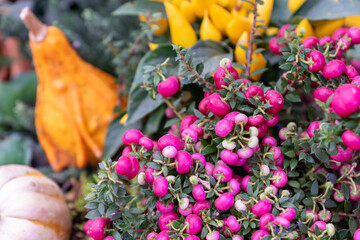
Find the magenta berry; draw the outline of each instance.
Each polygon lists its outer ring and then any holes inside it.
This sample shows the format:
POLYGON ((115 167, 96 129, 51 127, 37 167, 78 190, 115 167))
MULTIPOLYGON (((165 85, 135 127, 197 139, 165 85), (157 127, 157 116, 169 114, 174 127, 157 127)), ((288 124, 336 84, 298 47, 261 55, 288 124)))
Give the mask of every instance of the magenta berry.
POLYGON ((247 192, 247 187, 250 182, 251 182, 250 177, 251 176, 246 176, 242 178, 241 183, 240 185, 242 190, 246 192, 247 192))
POLYGON ((206 97, 202 99, 199 104, 198 108, 201 113, 205 115, 208 115, 209 112, 208 105, 209 98, 207 97, 206 97))
POLYGON ((236 232, 240 230, 241 226, 238 222, 236 218, 237 217, 235 217, 231 215, 231 216, 228 217, 226 223, 226 224, 229 228, 231 231, 236 232))
POLYGON ((280 50, 283 46, 284 45, 282 45, 277 42, 279 38, 277 37, 275 37, 271 39, 269 43, 269 48, 272 53, 277 55, 281 55, 282 54, 280 50))
POLYGON ((225 149, 223 149, 220 154, 220 159, 226 163, 226 164, 233 165, 238 161, 238 155, 235 153, 229 150, 225 149))
POLYGON ((167 213, 172 211, 174 208, 174 203, 170 203, 167 205, 166 206, 163 202, 159 201, 156 204, 156 206, 157 210, 158 210, 163 213, 167 213))
POLYGON ((262 139, 261 144, 264 145, 268 145, 276 147, 277 146, 277 142, 275 138, 271 136, 266 136, 262 139))
POLYGON ((215 231, 208 233, 206 236, 206 240, 219 240, 220 235, 219 231, 215 231))
POLYGON ((179 213, 183 216, 187 216, 193 213, 193 209, 194 205, 191 203, 186 207, 188 208, 184 209, 178 208, 179 213))
POLYGON ((193 160, 191 154, 186 151, 179 151, 175 159, 177 164, 176 165, 176 171, 180 174, 185 174, 189 172, 190 172, 190 168, 193 164, 193 160))
POLYGON ((229 120, 234 124, 236 124, 236 123, 235 119, 238 114, 241 114, 238 112, 235 111, 231 112, 225 115, 224 119, 229 120))
POLYGON ((338 40, 342 37, 349 36, 348 31, 348 29, 346 28, 340 28, 338 29, 334 32, 332 37, 334 40, 338 40))
POLYGON ((108 220, 104 218, 99 217, 91 220, 89 220, 87 221, 84 227, 84 230, 86 234, 95 240, 103 240, 105 237, 104 229, 108 223, 108 220))
POLYGON ((212 176, 217 180, 220 178, 221 178, 220 182, 229 182, 232 177, 232 172, 231 168, 225 165, 218 165, 214 168, 212 176))
POLYGON ((256 215, 260 217, 267 213, 271 212, 272 207, 268 199, 264 199, 257 202, 257 203, 252 206, 252 212, 256 215))
POLYGON ((234 179, 232 179, 228 182, 229 188, 230 186, 229 192, 233 194, 233 195, 237 195, 239 193, 240 189, 240 183, 237 181, 239 180, 237 180, 233 178, 234 179))
POLYGON ((243 159, 247 159, 251 157, 252 157, 253 153, 253 150, 250 148, 246 148, 244 149, 240 148, 237 152, 238 157, 243 159))
POLYGON ((158 235, 159 234, 155 232, 151 232, 151 233, 147 235, 146 240, 156 240, 158 235))
POLYGON ((115 238, 111 236, 108 236, 103 239, 105 240, 117 240, 115 238))
POLYGON ((284 212, 279 215, 285 218, 289 221, 292 222, 290 221, 294 220, 295 216, 296 216, 296 212, 294 208, 287 208, 285 212, 284 212))
POLYGON ((322 221, 315 221, 313 225, 311 227, 312 230, 315 230, 315 226, 317 226, 321 231, 325 231, 326 229, 326 223, 322 221))
POLYGON ((306 56, 306 60, 311 62, 308 67, 308 70, 311 72, 317 72, 321 70, 322 70, 325 65, 325 58, 323 54, 320 51, 316 50, 311 50, 306 56))
POLYGON ((158 240, 170 240, 170 237, 168 233, 166 232, 168 231, 162 231, 158 234, 157 239, 158 240))
POLYGON ((209 97, 208 108, 215 116, 224 116, 230 112, 231 110, 230 104, 223 100, 220 94, 218 93, 214 93, 209 97))
POLYGON ((325 64, 325 65, 323 68, 323 76, 328 79, 335 78, 339 77, 340 76, 345 73, 345 69, 346 67, 344 63, 342 61, 335 59, 336 60, 332 60, 325 64))
POLYGON ((278 114, 274 114, 269 118, 264 120, 265 124, 269 127, 274 127, 279 121, 279 116, 278 114))
POLYGON ((202 222, 201 218, 197 215, 193 214, 191 214, 187 216, 185 220, 185 225, 188 224, 188 226, 186 230, 186 233, 194 235, 198 234, 201 231, 202 227, 202 222))
POLYGON ((258 86, 254 85, 252 85, 245 91, 245 95, 247 102, 251 104, 249 100, 250 99, 257 99, 261 101, 265 100, 264 99, 264 92, 262 88, 258 86))
POLYGON ((333 37, 326 36, 322 38, 319 41, 319 45, 323 46, 323 48, 326 44, 330 44, 330 49, 335 46, 335 41, 331 38, 333 37))
POLYGON ((349 65, 347 67, 346 65, 345 74, 351 79, 352 79, 357 76, 359 75, 358 72, 353 66, 349 65))
POLYGON ((166 80, 159 83, 157 87, 159 94, 160 94, 164 97, 170 97, 174 95, 180 90, 181 86, 181 84, 177 76, 171 76, 166 79, 166 80))
POLYGON ((153 183, 153 191, 155 195, 159 197, 163 197, 167 194, 168 188, 168 182, 166 178, 161 176, 157 178, 156 178, 153 183))
POLYGON ((236 115, 235 119, 235 123, 238 125, 246 125, 248 121, 248 117, 244 114, 240 113, 236 115))
POLYGON ((174 146, 167 146, 162 150, 162 154, 165 156, 163 157, 172 158, 176 157, 178 151, 177 150, 174 146))
POLYGON ((273 153, 273 160, 275 161, 279 160, 282 154, 281 150, 277 147, 271 147, 269 151, 269 152, 273 153))
POLYGON ((286 30, 288 30, 290 26, 290 24, 286 24, 284 25, 283 25, 280 29, 278 33, 278 36, 281 38, 285 37, 286 30))
POLYGON ((175 116, 175 112, 174 114, 173 110, 171 110, 168 106, 165 110, 165 114, 167 118, 174 118, 175 116))
MULTIPOLYGON (((223 86, 228 86, 228 83, 222 79, 224 78, 222 77, 226 77, 227 73, 225 69, 222 66, 218 68, 217 69, 214 73, 214 78, 215 86, 219 89, 223 89, 223 86)), ((231 60, 229 60, 230 62, 225 66, 228 72, 234 76, 232 77, 236 80, 240 78, 239 77, 237 70, 233 67, 231 66, 231 60)))
POLYGON ((139 139, 139 144, 149 151, 153 149, 153 141, 147 137, 143 137, 139 139))
POLYGON ((318 212, 319 219, 320 221, 329 222, 331 220, 332 216, 331 212, 328 210, 322 210, 318 212))
POLYGON ((197 142, 198 138, 198 133, 194 130, 190 128, 188 128, 184 129, 181 133, 181 136, 184 141, 186 142, 193 143, 197 142))
POLYGON ((218 210, 222 211, 226 211, 232 207, 234 203, 234 198, 233 194, 229 193, 225 193, 218 197, 215 201, 215 206, 218 210))
POLYGON ((261 115, 255 115, 257 116, 252 116, 248 118, 248 124, 252 126, 257 126, 261 124, 264 120, 264 117, 261 115))
POLYGON ((155 179, 154 174, 155 170, 151 168, 147 168, 145 171, 145 178, 146 182, 150 183, 148 184, 153 184, 153 183, 155 179))
POLYGON ((357 111, 358 111, 360 104, 360 88, 357 87, 351 84, 344 84, 337 89, 334 94, 331 102, 331 106, 337 115, 344 118, 348 117, 357 111))
POLYGON ((205 169, 207 174, 210 175, 212 175, 213 174, 214 166, 210 163, 207 162, 205 165, 205 169))
POLYGON ((140 170, 140 165, 138 159, 131 155, 126 156, 129 158, 131 163, 131 167, 130 169, 125 175, 129 180, 134 179, 132 178, 136 177, 140 170))
POLYGON ((141 131, 135 129, 131 129, 127 131, 126 131, 123 136, 122 139, 124 144, 127 145, 132 144, 130 143, 139 144, 139 140, 143 137, 143 133, 142 135, 141 131))
POLYGON ((360 42, 360 28, 356 27, 351 27, 353 28, 348 29, 348 34, 351 40, 351 44, 356 45, 354 44, 359 44, 360 42))
POLYGON ((175 135, 167 134, 163 136, 158 140, 158 145, 161 151, 166 147, 168 146, 172 146, 176 148, 179 152, 179 150, 182 150, 183 146, 183 142, 177 137, 175 135))
POLYGON ((303 41, 302 45, 303 43, 304 48, 308 48, 310 49, 314 47, 316 48, 316 45, 319 44, 319 39, 315 37, 310 36, 312 37, 308 37, 303 41))
POLYGON ((335 91, 335 90, 332 89, 327 87, 319 87, 321 88, 317 88, 314 92, 314 97, 320 101, 326 103, 327 99, 331 96, 332 96, 335 91))
POLYGON ((319 129, 320 125, 320 121, 315 121, 311 123, 308 128, 307 132, 310 138, 314 137, 313 136, 314 131, 318 129, 319 129))
POLYGON ((344 144, 345 145, 349 148, 355 151, 360 151, 360 136, 356 134, 352 131, 350 130, 346 130, 342 135, 342 140, 344 144))
POLYGON ((120 175, 124 175, 128 173, 131 169, 132 167, 131 160, 126 156, 121 156, 118 160, 117 165, 116 163, 115 169, 116 173, 120 175))
POLYGON ((276 171, 275 171, 272 178, 273 178, 272 183, 275 187, 280 188, 284 187, 287 183, 288 181, 287 175, 284 171, 280 170, 276 171))
POLYGON ((270 230, 267 225, 272 222, 274 221, 275 217, 270 213, 266 213, 260 217, 260 222, 259 220, 260 228, 261 229, 266 231, 270 231, 270 230))
POLYGON ((262 237, 270 235, 269 233, 263 230, 258 230, 252 235, 251 240, 261 240, 261 238, 264 238, 262 237))
POLYGON ((285 228, 289 228, 290 226, 290 221, 287 219, 281 216, 277 216, 273 221, 274 224, 282 226, 285 228))
POLYGON ((215 133, 220 137, 225 137, 229 134, 230 134, 233 129, 234 125, 232 121, 224 119, 221 119, 215 126, 215 133))
POLYGON ((200 240, 200 238, 195 235, 190 235, 184 238, 186 239, 183 240, 200 240))
POLYGON ((337 44, 340 46, 340 50, 345 51, 349 48, 350 44, 349 40, 346 38, 341 38, 339 39, 337 44))
POLYGON ((184 117, 181 122, 180 128, 180 132, 184 131, 185 129, 190 128, 191 125, 197 120, 199 119, 194 115, 188 115, 184 117))
POLYGON ((284 106, 284 101, 283 97, 280 93, 276 91, 271 89, 265 95, 265 101, 272 105, 273 106, 266 110, 266 111, 272 114, 276 114, 282 110, 284 106))
POLYGON ((360 240, 360 229, 357 229, 354 234, 353 236, 353 240, 360 240))
POLYGON ((194 186, 192 190, 192 194, 195 200, 198 201, 204 201, 206 198, 206 194, 204 189, 202 185, 200 184, 198 184, 194 186))
POLYGON ((346 150, 344 150, 340 147, 339 146, 337 155, 331 155, 330 157, 334 160, 340 162, 345 162, 351 159, 353 152, 350 148, 346 148, 346 150))
POLYGON ((206 159, 204 155, 200 153, 194 153, 193 155, 192 153, 192 158, 194 161, 198 161, 199 162, 203 165, 207 164, 206 163, 206 159))
POLYGON ((164 213, 159 217, 158 221, 159 227, 161 231, 167 231, 173 229, 169 227, 168 224, 173 221, 179 219, 179 216, 174 212, 170 212, 168 213, 164 213))
POLYGON ((206 201, 200 201, 202 202, 199 201, 194 204, 193 211, 194 214, 199 215, 202 210, 206 210, 206 211, 211 208, 211 205, 209 201, 205 200, 206 201))

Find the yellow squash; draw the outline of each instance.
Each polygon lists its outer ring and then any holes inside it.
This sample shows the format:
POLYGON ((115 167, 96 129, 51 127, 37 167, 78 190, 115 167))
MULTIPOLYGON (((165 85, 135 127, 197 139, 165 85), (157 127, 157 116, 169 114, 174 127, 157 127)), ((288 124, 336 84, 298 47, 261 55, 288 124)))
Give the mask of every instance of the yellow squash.
POLYGON ((222 7, 216 4, 215 4, 210 7, 210 9, 209 14, 211 18, 212 21, 217 29, 224 35, 226 34, 226 28, 227 24, 231 21, 232 16, 231 13, 222 7))
POLYGON ((114 77, 96 68, 79 57, 61 30, 55 27, 44 25, 35 17, 29 8, 24 8, 20 16, 29 30, 30 44, 38 80, 37 95, 35 111, 35 124, 39 140, 53 169, 57 171, 69 166, 85 167, 89 164, 96 165, 102 156, 106 133, 109 124, 115 117, 113 111, 118 102, 117 87, 114 81, 114 77))
POLYGON ((193 6, 190 2, 186 1, 182 1, 180 5, 180 10, 181 12, 190 23, 193 23, 196 19, 195 11, 193 6))
POLYGON ((196 17, 203 18, 206 10, 207 12, 211 6, 212 5, 216 3, 216 0, 191 0, 191 2, 193 5, 195 12, 195 14, 198 16, 196 17))
MULTIPOLYGON (((242 47, 241 49, 240 45, 243 46, 247 48, 249 47, 249 35, 247 32, 243 32, 243 33, 239 39, 235 48, 235 58, 236 62, 240 63, 241 64, 246 64, 247 61, 246 56, 246 52, 242 47)), ((254 46, 255 48, 255 45, 254 46)))
POLYGON ((184 47, 190 47, 196 43, 197 41, 197 37, 195 31, 192 27, 190 23, 188 21, 176 7, 172 4, 168 2, 164 2, 166 12, 168 17, 170 33, 171 35, 172 43, 184 47))
POLYGON ((233 44, 236 44, 239 38, 242 34, 244 31, 250 33, 251 29, 251 22, 245 17, 238 16, 233 14, 231 21, 228 24, 226 28, 226 33, 227 35, 230 39, 233 44))
POLYGON ((302 29, 306 30, 305 31, 305 32, 302 39, 300 40, 302 40, 306 38, 311 36, 315 36, 315 34, 313 28, 311 24, 307 19, 305 19, 301 20, 301 21, 296 28, 296 30, 300 36, 299 30, 300 31, 302 29))
POLYGON ((342 27, 345 21, 344 17, 340 19, 328 20, 324 20, 313 22, 315 27, 315 33, 316 37, 332 36, 332 35, 338 28, 342 27))
POLYGON ((288 0, 288 6, 289 10, 293 13, 297 11, 306 0, 288 0))
POLYGON ((345 21, 344 26, 347 27, 359 27, 360 29, 360 15, 355 15, 357 16, 347 16, 345 19, 345 21))
POLYGON ((206 12, 200 27, 200 39, 205 40, 221 41, 222 37, 221 33, 220 32, 211 21, 208 16, 207 10, 206 12))
MULTIPOLYGON (((271 16, 274 3, 274 0, 264 0, 264 4, 262 5, 258 5, 258 11, 257 11, 259 15, 257 19, 258 20, 262 20, 263 22, 258 23, 267 27, 269 24, 271 16)), ((265 31, 265 29, 263 28, 258 28, 259 32, 263 34, 265 31)))
MULTIPOLYGON (((250 73, 252 73, 259 69, 265 68, 266 66, 266 60, 264 56, 260 52, 252 55, 252 62, 250 66, 250 73)), ((262 73, 258 74, 251 76, 251 80, 257 82, 259 81, 262 75, 262 73)))

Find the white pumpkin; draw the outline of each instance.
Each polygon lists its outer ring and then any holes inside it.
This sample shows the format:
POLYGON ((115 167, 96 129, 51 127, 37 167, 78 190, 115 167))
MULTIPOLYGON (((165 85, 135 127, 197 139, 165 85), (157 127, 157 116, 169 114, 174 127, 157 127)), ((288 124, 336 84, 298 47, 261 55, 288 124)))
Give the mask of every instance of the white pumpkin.
POLYGON ((0 240, 69 240, 71 229, 71 220, 69 211, 63 197, 63 193, 56 183, 35 169, 30 167, 19 165, 6 165, 0 167, 0 240))

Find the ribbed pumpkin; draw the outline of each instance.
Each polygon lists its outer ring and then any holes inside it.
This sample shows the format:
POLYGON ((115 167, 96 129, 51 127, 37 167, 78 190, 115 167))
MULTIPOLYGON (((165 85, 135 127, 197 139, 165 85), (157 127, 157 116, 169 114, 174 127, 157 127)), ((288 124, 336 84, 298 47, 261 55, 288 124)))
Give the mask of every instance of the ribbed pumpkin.
POLYGON ((34 168, 20 165, 6 165, 0 167, 0 240, 68 240, 70 235, 71 227, 71 220, 69 211, 63 197, 62 191, 55 182, 45 176, 34 168))
POLYGON ((96 165, 101 157, 108 125, 114 117, 113 111, 118 102, 117 89, 114 77, 96 68, 79 57, 61 30, 55 27, 44 25, 36 18, 29 8, 24 8, 20 16, 29 30, 30 45, 33 56, 33 60, 38 78, 38 83, 35 113, 35 123, 39 141, 44 149, 48 159, 54 170, 60 170, 65 167, 70 166, 84 167, 89 164, 96 165))

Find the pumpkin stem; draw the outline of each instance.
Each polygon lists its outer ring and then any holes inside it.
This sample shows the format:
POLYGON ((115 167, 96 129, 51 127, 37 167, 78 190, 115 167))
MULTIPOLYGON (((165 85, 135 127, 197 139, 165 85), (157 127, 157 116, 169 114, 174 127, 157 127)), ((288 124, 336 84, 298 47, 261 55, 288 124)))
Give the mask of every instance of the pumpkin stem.
POLYGON ((40 21, 34 14, 29 7, 24 7, 26 8, 23 8, 20 14, 20 17, 23 22, 26 26, 29 31, 29 37, 31 41, 36 42, 40 42, 44 40, 47 34, 47 26, 40 21))

